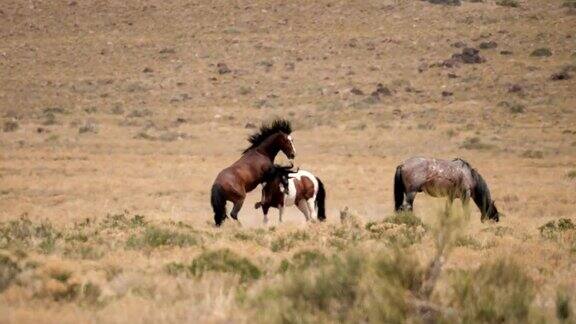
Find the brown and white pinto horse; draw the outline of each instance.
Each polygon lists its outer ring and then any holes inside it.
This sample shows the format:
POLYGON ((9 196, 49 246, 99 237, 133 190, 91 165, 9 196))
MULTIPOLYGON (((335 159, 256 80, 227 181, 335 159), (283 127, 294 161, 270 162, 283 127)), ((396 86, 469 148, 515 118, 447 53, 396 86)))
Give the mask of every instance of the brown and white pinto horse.
POLYGON ((222 170, 217 176, 212 187, 211 194, 211 202, 214 213, 215 225, 220 226, 226 217, 226 202, 231 201, 234 205, 230 216, 236 220, 247 193, 255 189, 257 185, 265 181, 273 173, 275 156, 281 151, 292 161, 295 156, 295 151, 292 139, 290 135, 292 131, 290 123, 285 120, 278 119, 267 125, 263 125, 258 132, 250 136, 247 140, 252 144, 243 153, 240 159, 228 167, 222 170))
POLYGON ((279 221, 282 222, 282 217, 284 208, 295 204, 304 215, 307 221, 314 219, 321 221, 326 220, 325 209, 325 203, 326 193, 323 184, 320 179, 309 172, 304 170, 292 171, 290 167, 286 167, 276 166, 273 174, 270 180, 263 184, 262 195, 261 201, 255 204, 256 209, 262 207, 264 215, 264 223, 268 223, 268 212, 270 207, 279 209, 279 221))
POLYGON ((395 210, 399 211, 406 208, 412 210, 415 197, 418 192, 424 192, 433 197, 448 197, 450 204, 456 197, 461 199, 465 210, 469 212, 469 199, 472 198, 480 210, 482 223, 487 219, 498 222, 500 215, 492 199, 486 182, 475 169, 471 167, 469 163, 462 159, 458 158, 451 160, 431 159, 419 157, 412 157, 397 167, 394 182, 395 210), (403 205, 406 201, 407 206, 403 205))

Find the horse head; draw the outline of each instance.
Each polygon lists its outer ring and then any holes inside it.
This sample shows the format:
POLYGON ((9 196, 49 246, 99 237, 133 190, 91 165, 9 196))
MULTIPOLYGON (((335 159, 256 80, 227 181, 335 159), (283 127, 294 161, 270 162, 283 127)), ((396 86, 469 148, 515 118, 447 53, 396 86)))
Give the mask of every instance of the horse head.
POLYGON ((501 215, 498 210, 495 204, 495 202, 496 201, 492 200, 488 209, 487 214, 488 219, 498 222, 501 215))
POLYGON ((290 161, 291 165, 292 168, 294 164, 295 153, 295 150, 293 142, 293 139, 291 135, 280 132, 279 141, 280 150, 287 156, 290 161))

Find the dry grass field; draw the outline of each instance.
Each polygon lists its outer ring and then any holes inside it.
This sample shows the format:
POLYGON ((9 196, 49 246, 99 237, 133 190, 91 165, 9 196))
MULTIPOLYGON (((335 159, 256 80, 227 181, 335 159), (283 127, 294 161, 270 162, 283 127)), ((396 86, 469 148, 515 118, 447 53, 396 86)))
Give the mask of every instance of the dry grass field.
POLYGON ((463 1, 459 7, 416 0, 225 1, 143 0, 2 0, 0 12, 0 323, 317 322, 576 322, 576 254, 576 2, 569 0, 503 0, 463 1), (296 209, 288 211, 280 225, 273 209, 271 225, 263 226, 261 212, 251 208, 260 197, 260 189, 251 192, 240 214, 241 226, 230 221, 215 229, 209 202, 210 188, 216 174, 239 157, 248 137, 261 123, 277 117, 289 118, 295 127, 296 164, 320 176, 327 188, 327 222, 307 224, 296 209), (392 191, 395 166, 412 155, 467 159, 487 180, 500 211, 505 214, 499 223, 482 223, 476 208, 469 219, 461 216, 459 204, 444 212, 444 200, 417 196, 414 215, 394 215, 392 191))

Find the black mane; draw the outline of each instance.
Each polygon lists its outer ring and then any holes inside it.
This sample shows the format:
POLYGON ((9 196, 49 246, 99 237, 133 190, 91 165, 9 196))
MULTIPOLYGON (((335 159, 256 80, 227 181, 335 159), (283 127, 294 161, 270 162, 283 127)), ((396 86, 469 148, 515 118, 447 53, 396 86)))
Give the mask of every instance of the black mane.
POLYGON ((466 161, 460 158, 456 158, 451 161, 458 161, 464 164, 470 171, 473 179, 475 183, 471 193, 472 198, 481 211, 482 215, 494 220, 499 221, 499 215, 497 210, 492 200, 490 191, 486 182, 476 169, 475 169, 466 161))
POLYGON ((291 124, 288 120, 282 119, 276 119, 270 124, 263 124, 260 128, 258 132, 249 136, 248 141, 252 144, 242 152, 243 154, 256 147, 259 145, 270 136, 281 131, 287 135, 291 134, 292 130, 291 124))
POLYGON ((274 169, 273 174, 277 176, 285 177, 289 175, 290 174, 299 172, 297 170, 293 170, 293 166, 284 166, 276 164, 274 164, 274 169))
POLYGON ((293 166, 284 166, 276 164, 274 164, 274 165, 265 175, 263 179, 263 182, 269 182, 279 178, 282 184, 287 188, 288 184, 289 175, 298 172, 298 170, 293 170, 293 166))

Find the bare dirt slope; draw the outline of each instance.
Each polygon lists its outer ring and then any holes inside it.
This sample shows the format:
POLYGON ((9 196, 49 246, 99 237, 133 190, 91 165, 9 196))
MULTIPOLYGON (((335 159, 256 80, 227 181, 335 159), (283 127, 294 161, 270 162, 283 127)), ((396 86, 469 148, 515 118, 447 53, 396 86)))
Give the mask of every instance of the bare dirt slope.
MULTIPOLYGON (((49 223, 61 233, 47 250, 35 241, 16 247, 0 237, 1 252, 18 261, 18 268, 35 261, 35 270, 23 270, 0 295, 0 322, 100 321, 126 322, 130 319, 179 322, 199 318, 209 321, 244 320, 245 308, 229 290, 222 296, 211 280, 226 288, 226 281, 170 276, 163 270, 167 261, 187 262, 208 247, 186 245, 137 250, 124 248, 130 234, 122 230, 100 233, 97 255, 71 254, 66 232, 83 222, 102 223, 108 215, 144 215, 149 224, 180 224, 215 235, 209 203, 210 186, 217 172, 234 161, 247 144, 245 139, 261 122, 280 116, 294 121, 298 165, 317 174, 327 186, 329 226, 339 226, 338 212, 348 206, 366 220, 380 220, 392 214, 392 181, 395 168, 404 158, 416 155, 467 159, 485 177, 500 209, 506 214, 499 225, 509 234, 484 237, 497 225, 480 223, 477 210, 464 231, 472 237, 482 237, 483 248, 457 247, 449 259, 448 268, 470 269, 498 256, 515 257, 538 287, 535 303, 548 316, 554 317, 554 303, 558 287, 576 288, 573 270, 575 245, 543 238, 537 228, 549 221, 576 216, 576 17, 561 1, 521 0, 518 7, 501 6, 490 0, 453 7, 418 1, 91 1, 5 1, 0 6, 0 177, 0 221, 29 220, 34 224, 49 223), (85 289, 87 280, 99 283, 98 306, 85 306, 76 298, 54 298, 49 274, 54 265, 66 268, 85 289), (467 47, 478 48, 480 57, 463 57, 475 65, 451 58, 467 47), (103 242, 117 239, 120 244, 104 247, 103 242), (169 288, 177 286, 183 291, 182 297, 169 288)), ((280 260, 268 247, 215 239, 210 245, 230 247, 262 267, 280 260)), ((226 229, 227 235, 262 227, 260 214, 251 208, 260 195, 254 190, 241 213, 242 229, 226 229)), ((416 213, 429 223, 439 202, 422 196, 416 199, 416 213)), ((307 229, 300 214, 292 210, 278 228, 307 229)), ((412 248, 428 252, 434 245, 426 237, 412 248)))

